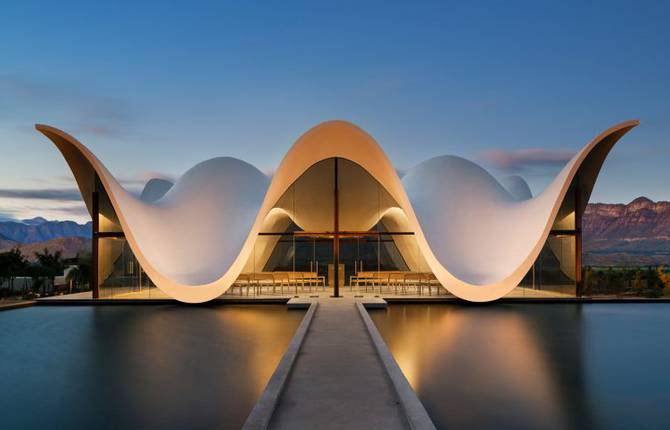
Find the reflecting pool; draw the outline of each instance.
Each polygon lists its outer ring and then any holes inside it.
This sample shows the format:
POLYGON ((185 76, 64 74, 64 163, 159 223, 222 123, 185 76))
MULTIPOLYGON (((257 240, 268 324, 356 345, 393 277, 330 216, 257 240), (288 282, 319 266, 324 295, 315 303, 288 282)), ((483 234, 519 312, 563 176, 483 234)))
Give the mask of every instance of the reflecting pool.
POLYGON ((299 311, 288 311, 284 306, 260 305, 238 306, 120 306, 60 306, 36 307, 0 312, 0 397, 2 428, 70 428, 112 429, 129 428, 239 428, 253 407, 282 356, 304 314, 299 311))
POLYGON ((653 303, 585 304, 496 304, 485 305, 391 305, 388 309, 370 311, 371 316, 405 375, 439 428, 498 429, 649 429, 670 428, 670 304, 653 303))

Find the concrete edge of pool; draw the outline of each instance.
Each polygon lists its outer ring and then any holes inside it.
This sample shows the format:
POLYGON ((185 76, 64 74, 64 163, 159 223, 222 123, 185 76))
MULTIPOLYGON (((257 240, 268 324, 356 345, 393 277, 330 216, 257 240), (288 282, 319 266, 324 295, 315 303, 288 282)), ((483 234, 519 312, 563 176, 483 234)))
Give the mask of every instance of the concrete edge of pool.
POLYGON ((280 304, 285 305, 290 299, 286 297, 268 298, 248 298, 215 299, 208 302, 197 304, 188 304, 172 299, 79 299, 57 298, 50 297, 35 300, 30 304, 41 306, 51 306, 86 305, 90 306, 109 305, 164 305, 168 304, 186 306, 205 306, 227 304, 241 304, 245 305, 250 304, 280 304))
POLYGON ((410 429, 436 429, 435 425, 415 392, 410 385, 368 313, 367 309, 363 303, 357 301, 356 305, 369 335, 374 345, 375 349, 398 396, 408 424, 410 429))
MULTIPOLYGON (((184 304, 174 299, 159 298, 155 299, 81 299, 49 297, 32 300, 0 304, 0 311, 32 306, 47 306, 90 305, 94 306, 117 305, 156 305, 175 304, 187 306, 203 306, 227 304, 282 304, 287 305, 289 309, 307 309, 313 298, 297 297, 234 298, 221 298, 197 305, 189 304, 184 304)), ((455 297, 369 297, 361 299, 366 300, 365 307, 370 308, 374 307, 372 300, 378 299, 386 304, 459 304, 470 306, 493 305, 497 303, 551 304, 558 303, 670 303, 670 297, 651 298, 637 297, 586 297, 526 298, 520 297, 502 298, 492 302, 482 303, 471 303, 455 297)))
POLYGON ((403 298, 397 297, 384 297, 385 301, 390 304, 460 304, 468 306, 479 306, 494 305, 497 303, 509 303, 540 304, 548 303, 552 304, 565 303, 666 303, 670 303, 670 297, 651 298, 639 297, 566 297, 544 298, 531 297, 525 298, 522 297, 502 298, 489 302, 469 302, 455 297, 443 298, 407 297, 403 298))
POLYGON ((35 305, 37 303, 33 300, 26 300, 24 301, 14 301, 7 303, 0 303, 0 311, 4 311, 21 308, 28 307, 35 305))
POLYGON ((288 346, 284 354, 272 375, 259 399, 246 419, 243 429, 266 429, 269 425, 281 395, 283 391, 298 354, 303 343, 319 303, 313 302, 310 305, 302 321, 288 346))

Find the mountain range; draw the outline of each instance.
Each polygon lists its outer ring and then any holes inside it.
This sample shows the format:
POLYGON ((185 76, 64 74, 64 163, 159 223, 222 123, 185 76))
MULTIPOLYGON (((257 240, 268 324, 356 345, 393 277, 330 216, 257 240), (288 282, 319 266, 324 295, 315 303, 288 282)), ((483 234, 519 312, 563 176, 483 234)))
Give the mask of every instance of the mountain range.
POLYGON ((624 265, 647 264, 670 264, 670 202, 666 201, 655 202, 645 197, 639 197, 627 204, 609 204, 599 203, 589 204, 586 209, 582 220, 583 242, 583 265, 624 265))
POLYGON ((78 237, 91 238, 92 230, 92 223, 80 224, 73 221, 49 221, 41 217, 31 218, 33 219, 0 222, 0 239, 9 240, 24 244, 29 244, 43 242, 62 237, 78 237))
POLYGON ((79 254, 80 255, 91 253, 91 239, 78 236, 72 236, 68 237, 61 237, 53 239, 47 241, 24 244, 10 240, 0 239, 0 252, 7 252, 13 249, 18 248, 28 261, 36 261, 36 252, 41 252, 45 249, 52 253, 59 251, 62 253, 62 257, 66 259, 75 257, 79 254))
POLYGON ((0 221, 0 252, 5 252, 15 248, 19 249, 28 260, 35 261, 35 252, 42 251, 46 248, 51 252, 61 251, 64 258, 71 258, 79 254, 90 252, 91 245, 92 223, 80 224, 73 221, 49 221, 41 217, 31 218, 33 219, 4 221, 0 221))

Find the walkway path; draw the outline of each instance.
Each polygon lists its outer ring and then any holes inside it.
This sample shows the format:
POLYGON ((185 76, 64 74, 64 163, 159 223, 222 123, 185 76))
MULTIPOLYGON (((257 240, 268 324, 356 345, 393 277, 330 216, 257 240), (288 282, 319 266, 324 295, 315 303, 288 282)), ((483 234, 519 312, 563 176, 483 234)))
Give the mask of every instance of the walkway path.
POLYGON ((319 305, 284 391, 279 400, 270 425, 271 429, 317 428, 322 429, 364 429, 381 428, 389 430, 407 428, 399 401, 360 316, 352 297, 337 298, 318 298, 319 305))

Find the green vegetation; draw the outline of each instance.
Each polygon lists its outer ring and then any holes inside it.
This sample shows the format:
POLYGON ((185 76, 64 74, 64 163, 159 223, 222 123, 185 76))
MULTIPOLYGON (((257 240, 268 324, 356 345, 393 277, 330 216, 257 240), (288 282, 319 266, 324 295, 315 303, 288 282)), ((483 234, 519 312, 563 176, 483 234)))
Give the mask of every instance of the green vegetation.
POLYGON ((670 269, 665 266, 625 267, 606 267, 598 268, 589 266, 583 269, 583 296, 619 296, 655 298, 665 296, 670 296, 670 269))
POLYGON ((27 273, 29 264, 25 258, 18 249, 14 249, 8 252, 0 253, 0 285, 9 290, 13 290, 15 281, 18 276, 24 275, 27 273))
POLYGON ((7 252, 0 253, 0 298, 27 299, 44 296, 90 290, 89 281, 91 274, 91 261, 89 255, 79 256, 67 260, 63 259, 60 251, 51 252, 47 249, 35 253, 35 261, 31 262, 17 248, 7 252), (57 277, 64 276, 60 282, 56 282, 57 277))

